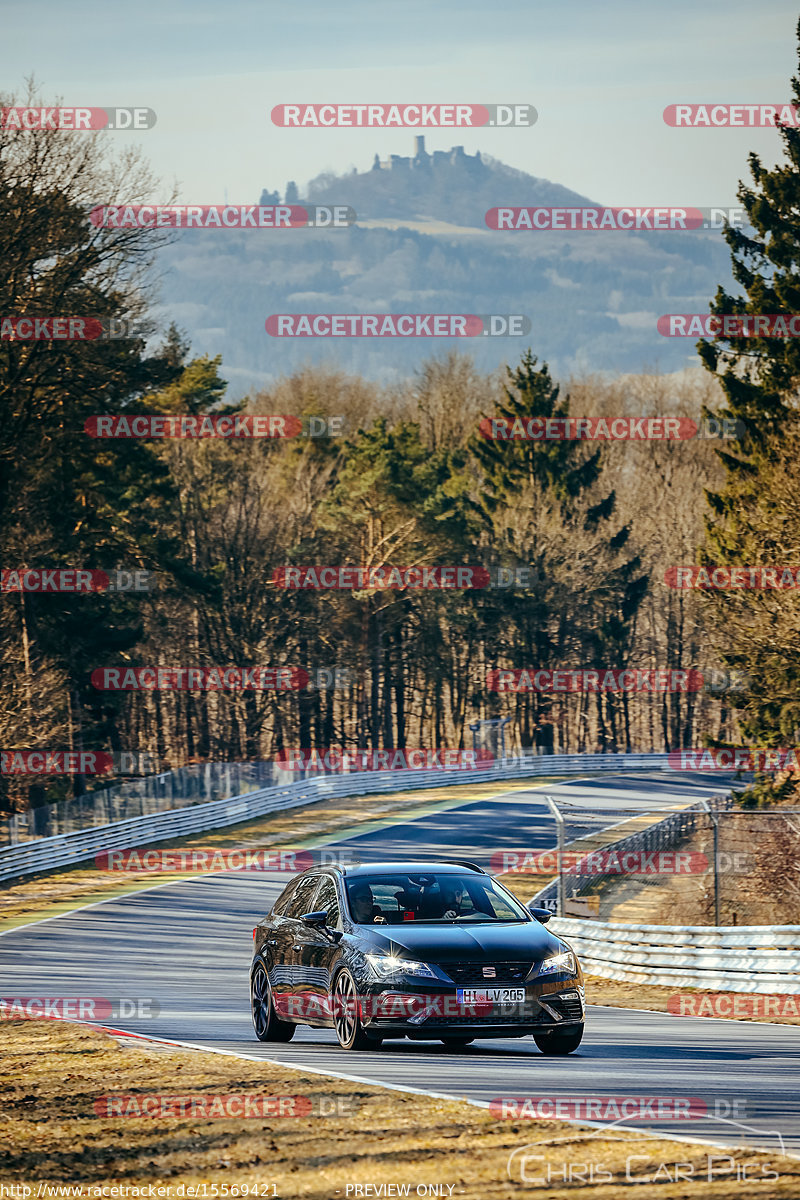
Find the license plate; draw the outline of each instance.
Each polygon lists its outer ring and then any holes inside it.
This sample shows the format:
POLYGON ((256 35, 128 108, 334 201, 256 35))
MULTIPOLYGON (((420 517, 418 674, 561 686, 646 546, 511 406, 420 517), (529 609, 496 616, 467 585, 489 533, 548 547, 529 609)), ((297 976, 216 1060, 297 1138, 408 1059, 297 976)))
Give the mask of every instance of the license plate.
POLYGON ((465 1005, 471 1005, 490 1002, 499 1003, 506 1003, 525 1002, 525 987, 489 987, 483 988, 457 989, 457 1001, 465 1005))

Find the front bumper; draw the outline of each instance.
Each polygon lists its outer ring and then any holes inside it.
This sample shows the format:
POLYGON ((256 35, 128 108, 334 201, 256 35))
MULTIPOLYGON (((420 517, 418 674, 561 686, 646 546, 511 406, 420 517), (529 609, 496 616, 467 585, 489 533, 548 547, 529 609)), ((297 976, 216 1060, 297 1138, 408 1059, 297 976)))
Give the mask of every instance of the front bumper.
POLYGON ((395 1036, 434 1038, 450 1036, 487 1037, 522 1036, 581 1024, 585 1017, 585 999, 581 976, 561 980, 551 980, 544 984, 525 985, 525 1001, 507 1003, 489 1002, 467 1005, 458 1001, 456 987, 435 989, 394 984, 368 985, 359 997, 361 1021, 365 1031, 376 1036, 395 1036))

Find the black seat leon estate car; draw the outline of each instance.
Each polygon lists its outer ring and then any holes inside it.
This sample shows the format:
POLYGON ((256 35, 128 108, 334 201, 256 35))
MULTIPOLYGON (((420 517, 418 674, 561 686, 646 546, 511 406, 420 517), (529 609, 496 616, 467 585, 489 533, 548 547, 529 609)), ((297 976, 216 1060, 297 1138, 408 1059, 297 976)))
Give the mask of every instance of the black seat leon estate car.
POLYGON ((334 1029, 342 1047, 349 1050, 377 1049, 386 1038, 437 1040, 456 1050, 479 1038, 531 1036, 545 1055, 568 1055, 580 1045, 584 1028, 584 989, 581 968, 570 946, 544 927, 551 914, 546 909, 527 908, 493 877, 469 862, 419 860, 313 867, 294 877, 253 932, 254 952, 250 975, 251 1007, 256 1036, 263 1042, 289 1042, 299 1024, 334 1029))

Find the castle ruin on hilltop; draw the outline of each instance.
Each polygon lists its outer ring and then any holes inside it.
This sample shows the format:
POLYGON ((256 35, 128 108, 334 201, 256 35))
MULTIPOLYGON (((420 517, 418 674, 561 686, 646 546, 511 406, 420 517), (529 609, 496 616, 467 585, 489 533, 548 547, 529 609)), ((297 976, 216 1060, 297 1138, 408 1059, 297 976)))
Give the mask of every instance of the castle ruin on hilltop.
POLYGON ((371 170, 422 170, 447 166, 456 166, 474 169, 483 167, 480 150, 474 156, 466 155, 463 146, 454 146, 448 151, 435 151, 430 155, 425 149, 425 137, 417 134, 414 139, 415 151, 413 156, 390 155, 387 159, 382 161, 376 152, 371 170))
MULTIPOLYGON (((391 155, 383 161, 376 152, 371 170, 359 175, 354 167, 351 176, 365 183, 375 171, 394 171, 400 173, 436 171, 455 168, 459 172, 465 171, 473 176, 488 173, 489 169, 483 162, 479 150, 474 156, 466 155, 463 146, 454 146, 448 151, 434 151, 432 155, 425 150, 425 136, 416 135, 414 139, 414 156, 391 155)), ((283 203, 296 204, 301 202, 296 181, 289 181, 283 203)), ((263 205, 281 204, 280 192, 263 189, 259 203, 263 205)), ((423 176, 419 175, 419 183, 423 183, 423 176)))

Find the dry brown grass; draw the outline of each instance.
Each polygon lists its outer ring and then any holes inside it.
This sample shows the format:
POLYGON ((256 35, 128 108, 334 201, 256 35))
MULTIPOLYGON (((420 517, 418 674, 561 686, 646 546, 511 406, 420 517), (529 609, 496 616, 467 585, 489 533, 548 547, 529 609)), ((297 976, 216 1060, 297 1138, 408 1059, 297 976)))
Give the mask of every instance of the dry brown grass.
MULTIPOLYGON (((556 1122, 500 1121, 481 1109, 463 1103, 397 1092, 273 1065, 183 1050, 158 1050, 139 1044, 121 1044, 99 1030, 53 1021, 16 1021, 0 1023, 0 1159, 4 1183, 39 1184, 170 1186, 167 1197, 179 1197, 178 1185, 275 1185, 278 1196, 324 1200, 347 1195, 346 1185, 411 1184, 449 1184, 454 1196, 488 1200, 517 1200, 522 1194, 566 1200, 580 1187, 582 1200, 650 1199, 654 1187, 648 1184, 635 1191, 625 1177, 626 1158, 637 1153, 635 1172, 652 1175, 660 1164, 690 1164, 695 1174, 690 1182, 660 1182, 656 1191, 662 1200, 742 1200, 742 1196, 796 1197, 800 1192, 800 1162, 752 1152, 733 1152, 740 1170, 745 1163, 753 1180, 767 1162, 780 1178, 744 1189, 731 1170, 726 1178, 707 1179, 709 1154, 722 1155, 720 1150, 634 1135, 626 1138, 556 1122), (95 1100, 111 1092, 189 1094, 321 1095, 339 1097, 356 1111, 332 1117, 215 1120, 186 1117, 111 1118, 95 1114, 95 1100), (544 1155, 545 1163, 531 1164, 529 1170, 563 1172, 565 1162, 575 1172, 601 1162, 613 1181, 595 1185, 573 1178, 572 1186, 522 1187, 506 1174, 509 1154, 535 1142, 530 1152, 544 1155)), ((365 1056, 363 1074, 369 1074, 369 1056, 365 1056)))

